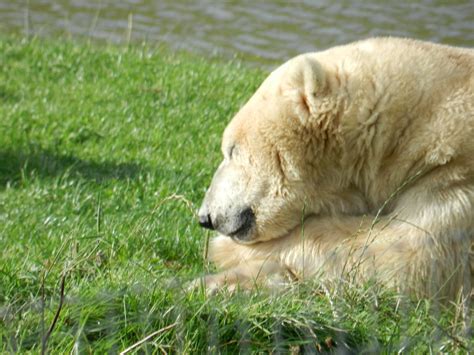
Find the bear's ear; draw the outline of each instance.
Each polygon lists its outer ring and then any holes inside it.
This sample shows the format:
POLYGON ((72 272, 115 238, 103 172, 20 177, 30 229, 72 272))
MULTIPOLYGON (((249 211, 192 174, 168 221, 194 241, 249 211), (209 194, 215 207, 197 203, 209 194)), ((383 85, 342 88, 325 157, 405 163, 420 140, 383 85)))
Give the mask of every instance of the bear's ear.
POLYGON ((311 116, 315 114, 316 108, 316 97, 324 92, 325 73, 320 63, 309 55, 301 55, 289 61, 287 69, 283 76, 281 89, 284 97, 289 100, 294 105, 295 111, 302 121, 304 122, 311 116))

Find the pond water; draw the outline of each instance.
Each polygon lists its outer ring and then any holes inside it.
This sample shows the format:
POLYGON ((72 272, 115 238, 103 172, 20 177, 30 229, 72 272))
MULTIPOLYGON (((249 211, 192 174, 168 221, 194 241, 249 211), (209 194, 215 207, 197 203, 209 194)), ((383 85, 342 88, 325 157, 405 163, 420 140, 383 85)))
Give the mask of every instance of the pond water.
POLYGON ((288 1, 279 0, 271 1, 228 0, 220 1, 141 0, 103 1, 82 0, 58 1, 37 0, 9 1, 1 0, 0 5, 0 33, 25 33, 51 37, 58 36, 82 37, 118 43, 143 42, 154 44, 165 43, 173 48, 187 50, 206 55, 217 54, 227 57, 237 56, 245 61, 259 65, 278 63, 299 53, 317 50, 371 36, 380 35, 406 36, 450 44, 470 47, 474 46, 474 0, 427 1, 383 1, 379 0, 355 1, 308 0, 288 1))

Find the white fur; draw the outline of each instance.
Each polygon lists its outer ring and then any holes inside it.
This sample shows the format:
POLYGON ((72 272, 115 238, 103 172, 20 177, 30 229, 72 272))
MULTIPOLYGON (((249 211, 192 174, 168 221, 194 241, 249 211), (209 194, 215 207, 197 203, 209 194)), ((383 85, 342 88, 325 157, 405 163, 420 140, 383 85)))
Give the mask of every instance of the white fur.
MULTIPOLYGON (((239 185, 239 199, 252 206, 256 216, 256 227, 251 245, 241 245, 224 236, 218 236, 211 243, 210 258, 223 272, 206 277, 215 289, 225 285, 251 287, 257 282, 268 285, 274 280, 315 277, 335 279, 354 272, 359 280, 375 278, 406 293, 450 299, 471 291, 473 254, 469 252, 474 239, 474 51, 406 39, 378 38, 296 57, 275 70, 227 127, 222 145, 239 144, 242 156, 228 165, 240 175, 233 183, 239 185)), ((223 195, 213 197, 221 202, 238 197, 223 195)), ((220 178, 232 178, 223 171, 220 178)))

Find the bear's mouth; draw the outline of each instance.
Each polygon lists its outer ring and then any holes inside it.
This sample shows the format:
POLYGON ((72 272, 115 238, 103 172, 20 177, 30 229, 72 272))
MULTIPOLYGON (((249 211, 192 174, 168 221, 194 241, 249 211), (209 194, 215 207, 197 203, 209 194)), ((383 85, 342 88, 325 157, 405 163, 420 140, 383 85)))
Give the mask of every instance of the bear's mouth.
POLYGON ((252 231, 255 225, 255 216, 251 208, 247 208, 240 214, 239 219, 239 225, 234 231, 227 233, 227 236, 233 239, 234 241, 242 243, 251 243, 253 238, 252 237, 252 231))
POLYGON ((248 243, 252 242, 251 233, 252 228, 254 223, 250 222, 246 222, 237 229, 234 231, 227 234, 227 236, 234 240, 234 241, 244 243, 248 243))
POLYGON ((236 219, 237 225, 235 229, 231 232, 226 234, 230 237, 235 237, 244 236, 248 235, 250 231, 255 223, 255 215, 250 207, 247 207, 240 213, 236 219))

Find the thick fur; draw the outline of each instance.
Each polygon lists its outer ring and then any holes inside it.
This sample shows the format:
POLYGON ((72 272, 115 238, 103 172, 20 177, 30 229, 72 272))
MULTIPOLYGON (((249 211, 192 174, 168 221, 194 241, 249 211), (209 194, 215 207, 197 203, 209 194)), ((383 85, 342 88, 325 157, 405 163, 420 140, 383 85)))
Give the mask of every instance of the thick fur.
POLYGON ((227 127, 223 141, 224 159, 206 198, 210 213, 232 219, 234 206, 250 205, 255 213, 255 226, 241 241, 221 235, 211 240, 209 258, 223 272, 204 278, 208 289, 252 287, 257 283, 270 286, 291 280, 315 277, 334 280, 349 274, 359 280, 376 279, 403 292, 421 297, 452 299, 470 293, 473 280, 474 200, 474 50, 446 46, 407 39, 376 38, 296 57, 274 71, 227 127), (239 148, 230 156, 228 152, 230 146, 239 148))

